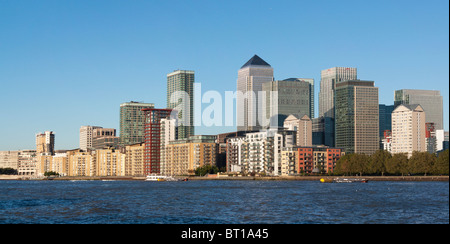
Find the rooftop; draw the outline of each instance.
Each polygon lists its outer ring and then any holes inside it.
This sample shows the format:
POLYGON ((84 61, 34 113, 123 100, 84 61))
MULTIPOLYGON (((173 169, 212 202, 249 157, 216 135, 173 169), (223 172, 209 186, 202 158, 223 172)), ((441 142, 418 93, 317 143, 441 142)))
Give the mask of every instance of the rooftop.
POLYGON ((250 60, 241 67, 241 69, 248 66, 255 65, 263 66, 267 66, 271 67, 270 64, 269 64, 258 56, 256 55, 254 55, 250 60))

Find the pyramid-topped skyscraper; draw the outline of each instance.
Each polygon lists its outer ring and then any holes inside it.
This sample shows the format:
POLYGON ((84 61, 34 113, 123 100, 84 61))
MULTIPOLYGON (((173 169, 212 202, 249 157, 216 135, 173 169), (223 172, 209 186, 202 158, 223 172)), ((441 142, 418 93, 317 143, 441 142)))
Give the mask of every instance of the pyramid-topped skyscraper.
POLYGON ((255 55, 238 70, 237 88, 238 96, 237 97, 237 131, 254 131, 262 129, 260 113, 266 109, 261 107, 261 102, 258 98, 258 92, 262 91, 262 84, 266 82, 270 82, 274 80, 273 73, 273 69, 268 63, 258 56, 255 55), (238 95, 242 93, 243 96, 238 95))

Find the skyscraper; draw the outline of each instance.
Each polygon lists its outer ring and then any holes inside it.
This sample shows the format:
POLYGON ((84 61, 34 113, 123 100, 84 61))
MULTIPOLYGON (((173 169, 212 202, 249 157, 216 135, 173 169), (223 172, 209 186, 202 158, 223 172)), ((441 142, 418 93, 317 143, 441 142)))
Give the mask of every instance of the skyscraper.
POLYGON ((357 80, 357 68, 337 67, 327 69, 321 71, 321 78, 319 96, 319 117, 323 116, 326 117, 334 118, 334 110, 335 92, 336 84, 348 80, 357 80))
POLYGON ((443 118, 443 98, 440 94, 440 91, 434 90, 421 90, 404 89, 400 90, 395 90, 394 105, 396 107, 401 104, 418 104, 422 107, 426 114, 426 123, 434 123, 435 129, 438 130, 444 129, 443 118))
POLYGON ((193 88, 195 79, 195 75, 194 71, 182 70, 177 70, 167 75, 167 108, 178 110, 178 139, 188 138, 194 134, 194 109, 193 111, 194 103, 194 93, 193 88))
POLYGON ((145 118, 145 138, 144 161, 144 175, 155 174, 161 174, 161 141, 165 139, 161 137, 161 120, 164 119, 170 118, 172 109, 162 109, 148 108, 143 110, 145 118))
POLYGON ((124 146, 139 143, 144 142, 145 138, 144 132, 145 128, 145 114, 140 110, 148 108, 154 108, 154 103, 146 103, 134 102, 133 101, 129 102, 120 104, 120 145, 124 146))
POLYGON ((262 118, 262 112, 265 111, 265 106, 263 109, 262 103, 266 101, 258 100, 258 92, 262 92, 262 83, 274 81, 273 72, 273 68, 266 62, 255 54, 251 59, 242 66, 238 72, 237 87, 237 116, 236 114, 237 122, 237 131, 250 131, 262 129, 262 125, 260 117, 262 118))
POLYGON ((391 105, 379 104, 379 132, 380 140, 384 138, 385 131, 387 130, 391 131, 391 114, 394 109, 394 105, 391 105))
POLYGON ((346 153, 362 153, 370 155, 379 149, 379 115, 378 92, 378 88, 374 86, 374 81, 353 80, 341 82, 336 84, 335 111, 335 129, 336 147, 344 148, 346 153))
POLYGON ((314 115, 314 79, 291 78, 285 80, 268 82, 262 83, 262 88, 263 92, 266 92, 266 114, 271 117, 278 115, 278 126, 282 127, 285 119, 292 114, 296 115, 300 118, 306 115, 311 119, 314 115), (270 108, 270 103, 272 92, 277 92, 276 98, 273 102, 277 109, 270 108), (275 110, 277 114, 273 114, 275 110))

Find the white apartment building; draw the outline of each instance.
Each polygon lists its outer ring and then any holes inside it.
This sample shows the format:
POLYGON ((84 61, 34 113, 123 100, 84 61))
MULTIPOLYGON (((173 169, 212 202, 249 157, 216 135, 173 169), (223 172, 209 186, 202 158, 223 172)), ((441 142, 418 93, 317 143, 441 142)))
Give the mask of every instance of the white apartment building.
POLYGON ((281 151, 283 147, 290 146, 294 146, 295 140, 295 135, 294 131, 290 131, 266 130, 266 131, 251 133, 247 133, 245 137, 231 138, 227 141, 227 170, 232 172, 253 173, 264 173, 268 175, 281 175, 281 151))
POLYGON ((413 104, 409 105, 401 104, 392 112, 392 153, 407 153, 408 157, 411 157, 414 151, 418 151, 422 152, 426 151, 426 147, 425 130, 426 130, 425 123, 426 119, 424 110, 421 106, 417 104, 413 104))

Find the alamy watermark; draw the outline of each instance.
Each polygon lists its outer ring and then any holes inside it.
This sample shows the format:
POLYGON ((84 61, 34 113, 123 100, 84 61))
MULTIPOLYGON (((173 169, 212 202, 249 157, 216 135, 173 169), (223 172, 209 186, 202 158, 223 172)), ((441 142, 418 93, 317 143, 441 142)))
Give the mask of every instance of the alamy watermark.
POLYGON ((173 118, 177 118, 177 126, 203 126, 207 127, 220 126, 255 127, 264 128, 278 128, 278 91, 250 91, 246 92, 238 91, 226 91, 223 93, 213 90, 202 92, 201 83, 194 83, 194 95, 192 99, 188 93, 184 91, 179 91, 173 92, 170 96, 170 103, 175 106, 171 116, 173 118), (191 109, 191 103, 193 103, 193 112, 191 109))

